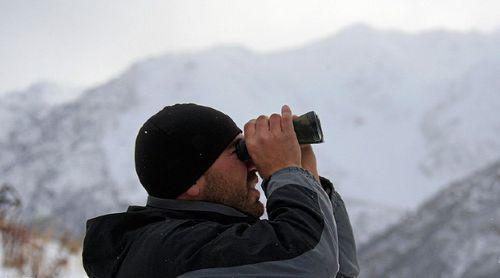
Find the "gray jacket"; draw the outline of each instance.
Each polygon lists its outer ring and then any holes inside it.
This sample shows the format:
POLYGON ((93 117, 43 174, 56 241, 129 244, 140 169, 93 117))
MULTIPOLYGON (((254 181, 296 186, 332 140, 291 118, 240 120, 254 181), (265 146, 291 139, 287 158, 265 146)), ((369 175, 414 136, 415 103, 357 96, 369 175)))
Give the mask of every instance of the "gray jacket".
POLYGON ((343 201, 328 180, 321 176, 321 185, 304 168, 288 167, 278 171, 261 185, 268 199, 267 204, 268 220, 254 218, 227 206, 207 202, 170 200, 149 197, 147 207, 130 207, 127 212, 102 216, 88 221, 83 256, 85 269, 90 277, 316 277, 356 277, 359 273, 355 244, 350 223, 343 201))

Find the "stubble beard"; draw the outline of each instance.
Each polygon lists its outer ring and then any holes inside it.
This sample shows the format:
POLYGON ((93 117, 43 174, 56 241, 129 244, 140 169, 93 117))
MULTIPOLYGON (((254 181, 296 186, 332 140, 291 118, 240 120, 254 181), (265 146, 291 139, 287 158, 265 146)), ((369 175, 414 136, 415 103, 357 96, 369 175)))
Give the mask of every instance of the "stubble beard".
POLYGON ((213 171, 207 173, 206 180, 207 183, 205 189, 204 196, 206 201, 223 204, 234 208, 245 213, 253 216, 257 218, 263 214, 263 206, 258 200, 254 202, 255 201, 249 199, 249 184, 245 182, 245 186, 240 185, 236 185, 232 182, 222 173, 213 171))

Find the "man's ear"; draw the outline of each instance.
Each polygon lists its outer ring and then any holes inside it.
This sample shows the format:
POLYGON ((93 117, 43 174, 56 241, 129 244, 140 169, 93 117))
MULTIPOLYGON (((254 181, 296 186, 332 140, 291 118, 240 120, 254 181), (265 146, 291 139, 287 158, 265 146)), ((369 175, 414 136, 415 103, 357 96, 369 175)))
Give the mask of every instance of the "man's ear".
POLYGON ((196 182, 196 183, 189 188, 176 199, 191 200, 197 200, 201 199, 201 188, 204 186, 205 182, 205 175, 202 175, 196 182))
POLYGON ((192 198, 195 198, 199 196, 200 194, 200 186, 197 184, 195 184, 189 188, 185 193, 187 195, 192 198))

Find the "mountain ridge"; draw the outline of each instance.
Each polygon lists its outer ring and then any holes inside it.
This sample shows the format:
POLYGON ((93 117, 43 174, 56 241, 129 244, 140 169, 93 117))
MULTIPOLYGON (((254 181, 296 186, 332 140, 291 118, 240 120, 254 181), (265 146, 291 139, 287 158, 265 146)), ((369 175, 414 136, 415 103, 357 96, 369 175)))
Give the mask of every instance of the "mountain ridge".
MULTIPOLYGON (((496 71, 498 54, 493 47, 500 37, 488 36, 476 42, 475 51, 469 51, 474 42, 465 37, 450 55, 446 42, 434 48, 435 41, 423 41, 419 35, 392 34, 389 41, 375 30, 371 40, 348 39, 334 36, 319 48, 315 44, 291 51, 269 54, 260 54, 233 47, 182 54, 169 54, 139 62, 108 82, 86 90, 74 100, 48 107, 18 102, 19 109, 9 109, 5 98, 0 97, 0 119, 9 124, 0 140, 0 171, 5 182, 15 185, 30 205, 27 213, 43 219, 57 217, 60 225, 82 231, 84 219, 100 214, 125 209, 128 203, 143 204, 146 196, 136 178, 133 162, 133 146, 137 130, 148 117, 166 105, 179 102, 197 102, 226 112, 240 126, 253 117, 276 112, 282 104, 288 103, 297 115, 314 109, 321 118, 326 142, 315 146, 320 174, 335 179, 337 189, 348 198, 357 198, 403 208, 414 206, 441 186, 456 177, 457 172, 467 173, 494 158, 477 155, 466 155, 470 162, 461 162, 448 169, 447 161, 455 155, 463 155, 460 147, 447 149, 449 137, 440 132, 459 112, 470 110, 471 104, 479 104, 492 112, 500 100, 493 92, 499 88, 496 79, 467 78, 488 59, 492 65, 482 72, 496 71), (446 110, 439 109, 442 102, 448 102, 450 93, 470 101, 451 102, 446 110), (485 98, 481 94, 484 88, 491 88, 485 98), (436 168, 435 173, 425 171, 436 168), (472 88, 464 92, 460 88, 472 88)), ((500 150, 497 139, 500 132, 493 128, 481 136, 467 134, 466 128, 481 120, 486 127, 493 127, 500 123, 489 114, 480 114, 472 118, 461 116, 460 124, 451 127, 468 149, 473 150, 488 141, 493 141, 485 151, 494 153, 500 150)))
POLYGON ((431 277, 496 277, 500 271, 500 223, 500 159, 487 167, 449 185, 421 205, 418 210, 390 228, 384 233, 373 237, 371 241, 360 247, 359 252, 364 273, 369 273, 371 277, 420 277, 421 272, 431 277))

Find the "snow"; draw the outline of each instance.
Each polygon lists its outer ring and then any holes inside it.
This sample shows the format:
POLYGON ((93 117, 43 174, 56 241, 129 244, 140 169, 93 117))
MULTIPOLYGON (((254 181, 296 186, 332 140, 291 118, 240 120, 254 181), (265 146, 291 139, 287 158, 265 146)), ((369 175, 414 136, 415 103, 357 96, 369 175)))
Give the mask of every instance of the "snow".
POLYGON ((47 241, 46 239, 38 238, 34 237, 29 239, 42 242, 40 246, 43 253, 38 257, 38 250, 29 246, 17 247, 18 248, 26 248, 25 252, 35 251, 36 255, 27 253, 32 257, 26 257, 25 266, 22 270, 16 268, 3 266, 4 255, 5 256, 3 244, 0 244, 0 277, 4 278, 27 277, 32 277, 33 275, 31 267, 32 260, 40 259, 40 268, 43 274, 52 273, 56 275, 56 277, 69 277, 74 278, 83 277, 87 277, 83 267, 81 254, 81 250, 75 254, 69 253, 67 249, 63 248, 60 243, 55 240, 51 240, 47 241), (60 272, 56 273, 51 272, 52 270, 57 269, 56 264, 59 259, 65 259, 67 261, 64 267, 60 268, 60 272))
MULTIPOLYGON (((195 102, 224 111, 241 127, 250 119, 262 114, 278 113, 282 104, 289 104, 295 114, 302 114, 314 109, 321 118, 326 143, 314 145, 320 174, 333 180, 337 189, 346 200, 361 200, 367 212, 372 209, 379 215, 389 215, 387 223, 370 222, 365 230, 379 231, 406 210, 414 208, 449 182, 464 176, 497 158, 500 151, 500 118, 496 116, 500 102, 498 77, 500 34, 429 32, 414 34, 386 31, 357 26, 346 30, 335 36, 295 49, 267 54, 259 54, 236 47, 218 47, 199 52, 170 54, 142 61, 103 85, 85 90, 74 98, 44 100, 30 97, 41 90, 47 95, 60 89, 48 86, 34 87, 21 94, 0 98, 0 117, 3 131, 0 135, 0 170, 2 181, 17 186, 26 206, 26 214, 43 218, 50 223, 81 232, 85 219, 105 213, 123 210, 130 204, 145 204, 145 194, 136 177, 133 160, 133 152, 136 133, 143 122, 166 105, 182 102, 195 102)), ((368 213, 352 213, 366 219, 376 218, 368 213)), ((368 235, 359 237, 366 241, 368 235)))
POLYGON ((405 210, 362 200, 351 199, 344 200, 349 216, 353 230, 357 246, 360 246, 366 243, 375 236, 383 232, 389 227, 399 222, 407 212, 405 210))
POLYGON ((442 190, 432 198, 420 206, 417 211, 409 215, 384 233, 377 236, 361 247, 359 252, 364 273, 370 273, 370 277, 415 277, 416 273, 424 273, 433 277, 495 277, 500 271, 500 266, 495 262, 500 254, 500 237, 498 221, 500 217, 500 181, 497 173, 500 168, 500 160, 478 172, 455 182, 442 190))

